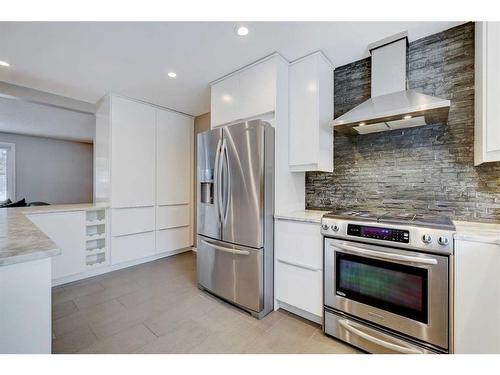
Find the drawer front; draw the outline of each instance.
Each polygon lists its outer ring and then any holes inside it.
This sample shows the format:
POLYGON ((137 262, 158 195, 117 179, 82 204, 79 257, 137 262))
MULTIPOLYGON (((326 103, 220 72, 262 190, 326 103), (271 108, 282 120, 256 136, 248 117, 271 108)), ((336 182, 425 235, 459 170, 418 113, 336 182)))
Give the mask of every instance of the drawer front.
POLYGON ((171 251, 181 249, 192 246, 192 238, 190 229, 189 225, 184 227, 165 229, 156 231, 156 251, 158 252, 171 251))
POLYGON ((275 271, 276 299, 283 302, 318 316, 322 316, 323 312, 323 308, 322 293, 323 289, 322 280, 322 271, 318 270, 314 271, 278 261, 276 263, 275 271))
POLYGON ((317 269, 322 269, 323 265, 322 244, 322 238, 319 223, 309 223, 281 220, 276 220, 276 258, 281 260, 306 266, 307 267, 317 269))
POLYGON ((141 233, 130 235, 126 235, 112 238, 111 259, 113 265, 124 262, 144 258, 155 254, 155 243, 154 232, 141 233))
POLYGON ((137 207, 139 208, 134 208, 112 209, 111 218, 111 226, 112 236, 119 236, 144 232, 149 231, 153 231, 155 228, 155 215, 154 207, 137 207))
POLYGON ((170 206, 158 206, 156 209, 156 229, 163 229, 182 226, 186 226, 190 224, 190 205, 172 205, 170 206))

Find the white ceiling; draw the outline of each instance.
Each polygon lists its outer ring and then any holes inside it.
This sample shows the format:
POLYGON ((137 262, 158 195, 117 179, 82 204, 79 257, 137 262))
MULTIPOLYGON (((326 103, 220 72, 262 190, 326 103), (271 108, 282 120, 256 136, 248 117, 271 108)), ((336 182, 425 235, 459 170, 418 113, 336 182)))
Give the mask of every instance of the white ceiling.
POLYGON ((246 22, 251 34, 244 38, 236 36, 234 32, 235 23, 225 22, 159 22, 51 23, 0 22, 0 60, 8 61, 12 66, 8 68, 0 67, 0 80, 94 103, 108 91, 114 92, 168 107, 194 115, 208 112, 210 108, 208 83, 224 75, 275 51, 291 61, 316 50, 322 49, 337 67, 368 56, 367 44, 407 29, 410 41, 453 27, 462 22, 246 22), (166 77, 169 70, 177 73, 176 80, 166 77))

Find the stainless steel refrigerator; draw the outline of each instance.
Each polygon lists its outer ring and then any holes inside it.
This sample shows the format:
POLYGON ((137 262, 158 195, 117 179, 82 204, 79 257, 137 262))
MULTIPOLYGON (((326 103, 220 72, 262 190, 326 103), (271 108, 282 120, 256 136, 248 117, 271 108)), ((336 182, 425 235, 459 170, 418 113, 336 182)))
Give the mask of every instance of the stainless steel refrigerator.
POLYGON ((197 144, 197 183, 198 187, 197 218, 197 273, 199 287, 250 312, 254 317, 261 318, 273 310, 274 299, 273 292, 273 224, 274 198, 274 128, 264 121, 256 120, 210 130, 198 135, 197 144))

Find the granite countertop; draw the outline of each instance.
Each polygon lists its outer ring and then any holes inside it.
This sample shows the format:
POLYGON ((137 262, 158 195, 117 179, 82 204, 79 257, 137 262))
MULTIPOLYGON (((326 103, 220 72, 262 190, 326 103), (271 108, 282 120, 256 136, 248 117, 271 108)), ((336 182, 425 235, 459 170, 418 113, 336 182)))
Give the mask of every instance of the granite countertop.
POLYGON ((318 210, 298 210, 287 213, 281 214, 275 214, 275 219, 288 220, 305 222, 314 223, 321 223, 321 217, 330 211, 318 210))
POLYGON ((104 209, 109 207, 109 203, 83 203, 79 204, 64 204, 58 205, 38 206, 24 207, 20 210, 25 214, 48 213, 62 212, 81 211, 87 211, 99 209, 104 209))
POLYGON ((454 221, 456 229, 455 239, 473 241, 477 242, 492 243, 500 245, 500 223, 496 224, 474 222, 458 221, 454 221))
MULTIPOLYGON (((488 223, 459 221, 454 221, 456 229, 455 239, 497 244, 500 245, 500 223, 488 223)), ((275 214, 275 219, 286 220, 315 223, 320 223, 323 215, 330 211, 316 210, 298 210, 286 213, 275 214)))
POLYGON ((0 267, 59 255, 61 252, 57 245, 26 216, 28 214, 90 210, 98 208, 106 208, 107 204, 91 204, 54 205, 12 208, 0 208, 0 267))

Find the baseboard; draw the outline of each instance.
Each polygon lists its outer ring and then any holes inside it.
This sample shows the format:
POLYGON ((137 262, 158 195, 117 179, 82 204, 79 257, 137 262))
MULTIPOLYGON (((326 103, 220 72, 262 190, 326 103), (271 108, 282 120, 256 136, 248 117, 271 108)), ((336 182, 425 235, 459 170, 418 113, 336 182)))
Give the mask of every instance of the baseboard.
POLYGON ((141 264, 153 261, 163 258, 168 257, 193 250, 193 247, 188 247, 186 248, 159 253, 145 258, 143 258, 114 265, 104 266, 100 268, 90 270, 74 275, 67 276, 62 278, 52 280, 52 287, 61 285, 77 281, 96 276, 115 271, 122 269, 132 267, 141 264))
POLYGON ((317 323, 321 325, 323 324, 323 317, 309 312, 288 304, 278 300, 276 300, 277 302, 278 307, 311 321, 317 323))

